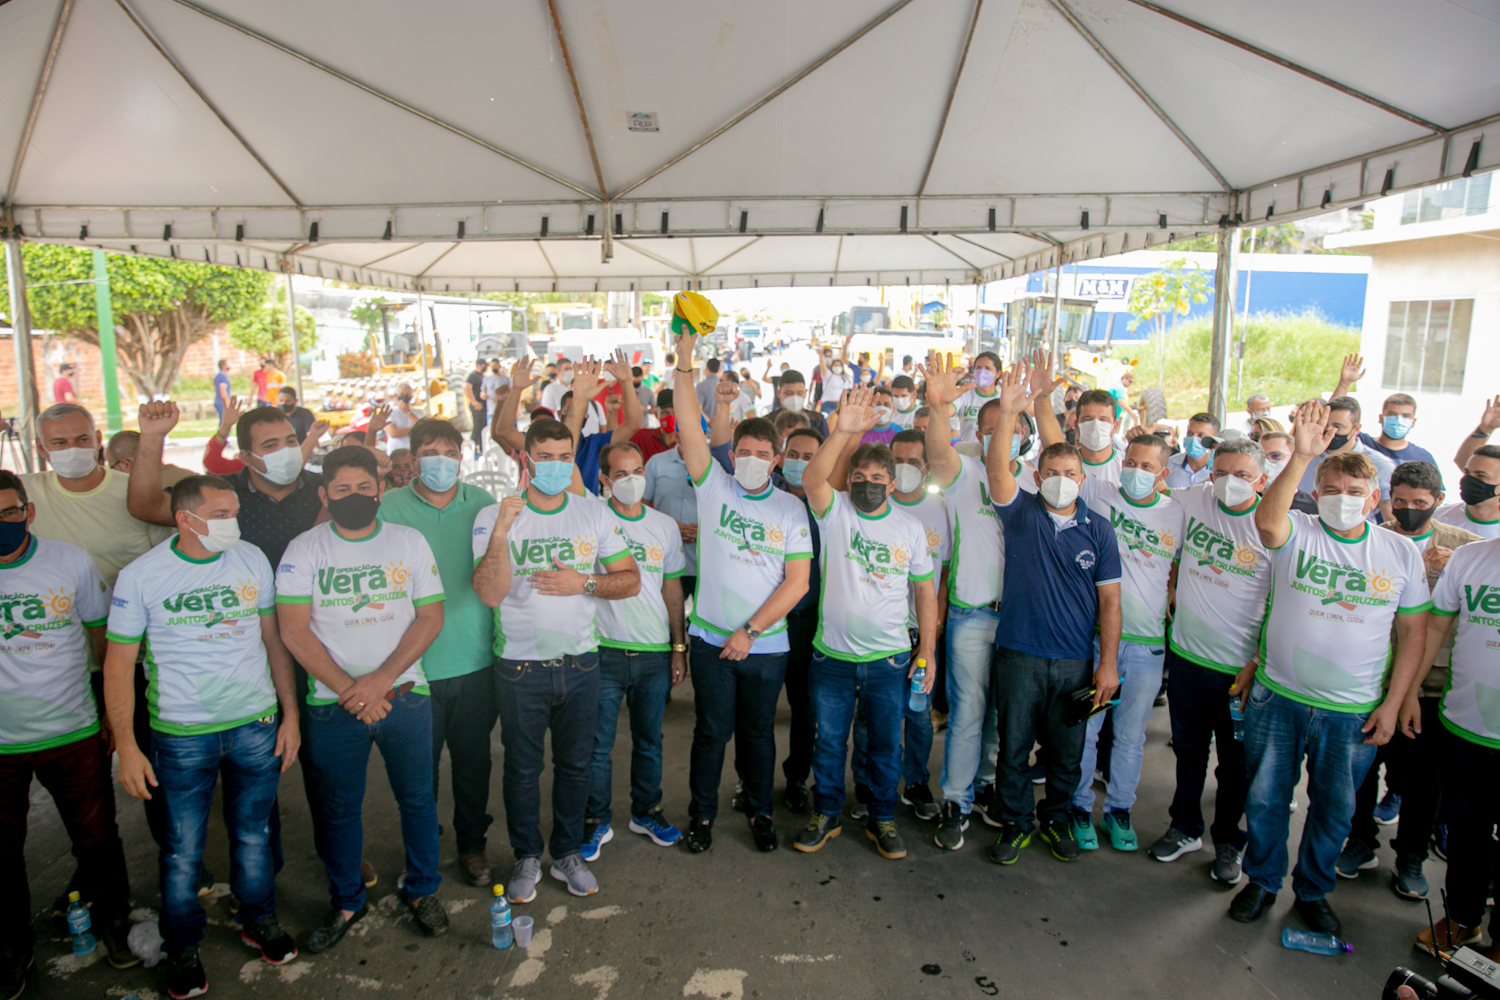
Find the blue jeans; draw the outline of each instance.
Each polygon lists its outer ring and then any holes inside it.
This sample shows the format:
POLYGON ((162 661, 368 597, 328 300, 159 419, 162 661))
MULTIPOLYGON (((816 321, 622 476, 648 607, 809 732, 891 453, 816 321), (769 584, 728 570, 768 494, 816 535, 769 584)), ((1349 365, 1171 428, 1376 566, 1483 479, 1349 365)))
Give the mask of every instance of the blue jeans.
POLYGON ((732 736, 736 742, 735 764, 744 785, 746 812, 751 818, 771 815, 776 761, 774 722, 788 660, 788 653, 752 654, 738 661, 719 658, 721 649, 695 636, 689 639, 689 658, 694 691, 695 725, 690 757, 690 817, 710 822, 716 818, 725 749, 732 736))
POLYGON ((941 779, 943 799, 959 803, 963 815, 971 813, 975 786, 994 784, 999 741, 995 700, 992 696, 991 681, 994 663, 998 613, 988 608, 971 609, 950 605, 946 625, 947 666, 946 685, 950 711, 941 779))
MULTIPOLYGON (((927 785, 930 780, 929 760, 934 737, 930 696, 928 707, 920 712, 914 712, 909 708, 910 682, 902 699, 904 717, 903 740, 902 776, 907 789, 917 785, 927 785)), ((856 785, 868 786, 868 726, 862 698, 861 707, 856 712, 854 722, 854 750, 851 768, 856 785)))
POLYGON ((1301 773, 1303 756, 1307 759, 1309 803, 1292 887, 1298 899, 1320 900, 1333 891, 1336 882, 1335 863, 1351 828, 1356 792, 1375 759, 1378 747, 1363 744, 1366 735, 1360 731, 1370 714, 1316 709, 1283 696, 1256 680, 1244 713, 1244 741, 1250 786, 1245 811, 1249 835, 1243 868, 1250 881, 1275 894, 1280 888, 1288 865, 1289 804, 1301 773))
MULTIPOLYGON (((1104 807, 1105 811, 1128 811, 1133 807, 1141 774, 1147 722, 1161 685, 1165 650, 1164 644, 1145 645, 1122 639, 1119 643, 1117 665, 1120 678, 1119 705, 1113 709, 1114 738, 1104 807)), ((1097 741, 1106 713, 1099 713, 1089 718, 1081 766, 1081 780, 1073 798, 1074 807, 1091 813, 1094 804, 1093 775, 1097 761, 1097 741)), ((1099 655, 1099 640, 1095 638, 1095 664, 1099 655)))
POLYGON ((900 746, 908 678, 909 652, 869 661, 848 661, 815 653, 809 672, 809 691, 817 726, 813 760, 814 810, 825 815, 838 815, 845 797, 845 772, 851 726, 858 703, 868 724, 868 783, 871 795, 870 816, 876 820, 893 820, 900 774, 900 746))
POLYGON ((244 926, 275 914, 276 892, 271 845, 270 823, 282 761, 273 753, 278 725, 275 715, 220 732, 182 736, 153 731, 149 758, 159 783, 154 794, 162 799, 164 837, 159 859, 162 898, 161 927, 165 950, 173 952, 200 944, 208 918, 197 897, 209 818, 217 782, 223 774, 223 813, 230 845, 231 889, 241 905, 235 919, 244 926))
POLYGON ((365 891, 360 873, 363 845, 362 810, 365 796, 368 761, 372 744, 379 747, 399 812, 406 857, 405 891, 413 900, 434 894, 440 884, 438 826, 432 772, 431 706, 429 696, 409 692, 396 697, 387 716, 372 725, 364 724, 338 704, 307 705, 309 753, 318 773, 324 829, 320 855, 329 877, 333 908, 357 912, 365 903, 365 891))
POLYGON ((662 802, 662 724, 667 694, 671 687, 670 653, 642 651, 600 647, 599 689, 597 719, 593 741, 592 778, 586 813, 587 821, 609 824, 612 818, 612 758, 622 700, 628 706, 631 737, 631 817, 645 817, 662 802))
POLYGON ((544 845, 540 827, 540 777, 544 764, 544 743, 550 729, 553 765, 552 804, 553 830, 547 846, 554 860, 579 852, 583 840, 585 812, 590 791, 590 765, 594 749, 600 685, 599 653, 591 652, 544 661, 496 660, 496 688, 504 752, 503 793, 509 839, 516 858, 540 858, 544 845))

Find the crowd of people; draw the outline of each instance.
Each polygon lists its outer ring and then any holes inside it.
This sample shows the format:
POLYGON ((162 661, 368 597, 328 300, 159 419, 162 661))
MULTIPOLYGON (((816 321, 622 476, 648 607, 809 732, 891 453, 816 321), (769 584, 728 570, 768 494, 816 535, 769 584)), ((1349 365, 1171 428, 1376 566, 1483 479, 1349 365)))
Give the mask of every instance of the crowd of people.
POLYGON ((130 881, 116 819, 112 756, 121 786, 142 804, 158 851, 167 990, 176 999, 206 991, 202 863, 215 787, 221 793, 241 940, 282 964, 299 944, 278 922, 276 878, 283 864, 279 777, 298 762, 330 905, 299 946, 314 954, 335 947, 369 911, 362 811, 371 746, 378 746, 399 814, 405 870, 396 880, 416 926, 440 935, 449 925, 439 896, 439 763, 447 747, 458 875, 488 888, 492 733, 498 721, 506 834, 514 860, 503 892, 521 906, 537 899, 545 873, 571 895, 598 892, 597 863, 620 827, 613 809, 612 753, 623 706, 630 736, 628 832, 696 855, 712 848, 729 743, 737 782, 730 809, 744 815, 758 851, 819 852, 851 822, 885 859, 906 857, 899 811, 928 823, 934 848, 957 852, 977 819, 996 830, 987 856, 1017 864, 1035 840, 1053 858, 1074 863, 1106 842, 1164 863, 1203 849, 1207 834, 1212 883, 1242 884, 1227 913, 1253 922, 1271 908, 1288 870, 1289 814, 1305 767, 1308 803, 1294 872, 1295 910, 1311 928, 1337 935, 1336 880, 1375 868, 1380 826, 1399 820, 1392 886, 1400 897, 1427 896, 1423 862, 1431 849, 1447 859, 1447 913, 1418 946, 1443 952, 1478 941, 1494 865, 1500 790, 1500 396, 1458 454, 1460 503, 1450 504, 1433 457, 1409 440, 1417 412, 1410 397, 1386 399, 1377 436, 1362 432, 1360 404, 1346 394, 1363 371, 1348 360, 1330 400, 1295 406, 1288 427, 1272 419, 1264 396, 1249 399, 1243 431, 1196 413, 1182 429, 1125 424, 1115 394, 1065 385, 1042 352, 1006 367, 992 352, 897 370, 824 348, 810 379, 785 363, 756 380, 709 357, 700 373, 698 336, 714 329, 713 307, 693 292, 675 298, 670 383, 623 359, 550 364, 540 393, 530 364, 480 364, 464 389, 477 426, 519 460, 516 494, 499 499, 461 479, 468 449, 484 442, 406 408, 386 428, 402 442, 388 457, 371 430, 306 469, 323 428, 299 426, 289 388, 242 411, 228 406, 204 476, 162 462, 179 411, 171 401, 143 405, 138 431, 104 442, 89 411, 70 401, 43 410, 37 436, 50 471, 0 475, 0 855, 19 891, 0 911, 6 933, 0 992, 22 992, 35 941, 23 849, 33 775, 61 811, 78 865, 70 885, 90 906, 110 963, 138 962, 128 946, 130 881), (1143 846, 1134 814, 1148 721, 1164 692, 1176 759, 1176 788, 1163 834, 1143 846), (683 830, 667 814, 683 807, 663 786, 664 705, 690 674, 695 717, 683 830), (784 695, 792 712, 789 745, 779 754, 773 723, 784 695), (542 780, 550 741, 551 830, 543 837, 542 780), (780 831, 773 820, 780 757, 781 800, 798 825, 780 831), (1217 789, 1208 826, 1202 803, 1212 748, 1217 789), (933 790, 934 730, 947 729, 933 790))

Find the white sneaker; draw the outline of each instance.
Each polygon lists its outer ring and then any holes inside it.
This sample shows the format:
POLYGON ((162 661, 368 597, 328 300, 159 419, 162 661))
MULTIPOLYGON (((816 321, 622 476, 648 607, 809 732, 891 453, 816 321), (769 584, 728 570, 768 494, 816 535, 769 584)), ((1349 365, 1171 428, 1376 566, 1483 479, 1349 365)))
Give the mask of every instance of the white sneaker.
POLYGON ((554 860, 550 870, 552 877, 566 884, 569 892, 576 896, 585 897, 598 892, 598 883, 580 853, 576 852, 554 860))

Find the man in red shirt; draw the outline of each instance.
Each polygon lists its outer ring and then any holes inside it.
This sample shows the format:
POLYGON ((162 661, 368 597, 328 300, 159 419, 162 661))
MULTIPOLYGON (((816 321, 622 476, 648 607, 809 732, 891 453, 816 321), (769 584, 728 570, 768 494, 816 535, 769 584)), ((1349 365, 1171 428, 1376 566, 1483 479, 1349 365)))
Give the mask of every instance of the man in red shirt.
POLYGON ((79 403, 71 378, 74 372, 74 366, 70 363, 64 363, 59 366, 59 375, 53 385, 54 403, 79 403))

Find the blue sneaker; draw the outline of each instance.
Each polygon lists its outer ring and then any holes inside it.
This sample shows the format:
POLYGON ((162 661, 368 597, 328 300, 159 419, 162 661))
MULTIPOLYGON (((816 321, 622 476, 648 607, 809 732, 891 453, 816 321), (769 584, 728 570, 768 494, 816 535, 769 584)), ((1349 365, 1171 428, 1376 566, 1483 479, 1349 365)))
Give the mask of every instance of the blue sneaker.
POLYGON ((1379 825, 1391 825, 1397 823, 1402 797, 1388 791, 1373 810, 1373 817, 1379 825))
POLYGON ((1096 829, 1093 823, 1091 813, 1075 808, 1071 811, 1070 820, 1074 837, 1080 850, 1091 851, 1098 850, 1099 842, 1096 829))
POLYGON ((609 823, 600 823, 594 825, 585 841, 581 847, 580 852, 585 861, 592 862, 598 859, 603 845, 613 840, 613 832, 609 823))
POLYGON ((1101 824, 1108 835, 1113 849, 1120 851, 1134 851, 1138 849, 1138 839, 1132 827, 1130 813, 1126 810, 1105 811, 1101 818, 1101 824))
POLYGON ((681 832, 666 819, 659 808, 644 816, 631 818, 628 825, 630 832, 647 836, 658 846, 665 847, 672 846, 681 839, 681 832))

